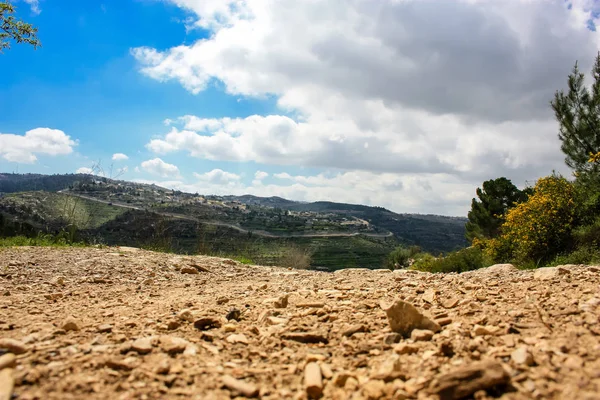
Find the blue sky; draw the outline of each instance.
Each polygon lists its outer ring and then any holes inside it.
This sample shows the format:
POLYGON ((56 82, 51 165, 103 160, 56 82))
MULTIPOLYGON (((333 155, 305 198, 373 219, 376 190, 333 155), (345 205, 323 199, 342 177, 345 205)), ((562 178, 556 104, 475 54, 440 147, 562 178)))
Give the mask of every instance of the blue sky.
POLYGON ((127 167, 122 179, 150 182, 200 193, 274 195, 305 201, 328 200, 383 206, 395 211, 465 215, 476 188, 483 180, 506 176, 521 186, 557 169, 567 174, 548 103, 554 91, 565 86, 566 76, 576 59, 587 72, 600 42, 594 29, 599 9, 597 1, 537 1, 511 0, 494 5, 483 1, 358 1, 350 4, 342 0, 302 2, 290 13, 291 0, 110 0, 88 1, 62 0, 10 0, 18 7, 17 16, 39 27, 40 49, 15 44, 0 56, 0 172, 66 173, 84 170, 100 160, 105 172, 127 167))

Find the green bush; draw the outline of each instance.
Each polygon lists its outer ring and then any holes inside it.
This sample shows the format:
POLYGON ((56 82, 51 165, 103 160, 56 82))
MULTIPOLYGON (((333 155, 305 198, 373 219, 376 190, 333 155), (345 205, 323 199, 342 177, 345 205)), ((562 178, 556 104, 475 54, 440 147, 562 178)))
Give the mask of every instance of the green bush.
POLYGON ((423 255, 416 259, 412 267, 417 270, 436 273, 463 272, 486 267, 492 264, 485 258, 481 249, 474 247, 469 248, 450 253, 444 257, 435 258, 429 254, 423 255))
POLYGON ((405 268, 409 266, 410 259, 420 252, 420 248, 417 246, 406 247, 402 246, 398 246, 389 254, 387 258, 385 263, 385 267, 390 269, 405 268))
POLYGON ((595 246, 582 246, 571 252, 567 254, 561 255, 556 257, 548 266, 553 266, 569 264, 600 264, 600 247, 593 245, 595 246))
POLYGON ((279 260, 279 266, 286 268, 303 269, 309 269, 311 265, 312 259, 312 253, 309 249, 300 247, 299 246, 291 245, 283 250, 282 256, 279 260))

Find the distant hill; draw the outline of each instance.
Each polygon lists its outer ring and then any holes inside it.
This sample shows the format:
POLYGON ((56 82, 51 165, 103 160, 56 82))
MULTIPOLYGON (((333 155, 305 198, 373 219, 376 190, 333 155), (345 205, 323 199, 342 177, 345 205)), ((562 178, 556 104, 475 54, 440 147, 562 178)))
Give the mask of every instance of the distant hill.
POLYGON ((310 247, 320 255, 321 264, 331 267, 340 261, 350 265, 374 267, 382 263, 386 253, 399 243, 420 246, 423 250, 436 254, 466 247, 465 230, 466 218, 415 214, 401 214, 379 207, 323 201, 308 203, 289 200, 280 197, 240 196, 223 196, 192 194, 151 185, 80 174, 53 175, 31 174, 0 174, 0 213, 8 231, 27 226, 26 233, 37 229, 55 231, 72 219, 74 215, 64 215, 67 209, 76 210, 78 220, 88 222, 85 231, 113 244, 125 241, 132 246, 159 220, 167 226, 174 243, 179 243, 178 251, 194 252, 199 237, 191 227, 202 225, 220 226, 218 233, 210 233, 211 249, 215 251, 241 251, 241 244, 248 251, 249 241, 245 238, 261 238, 261 246, 275 249, 278 242, 295 243, 310 247), (132 234, 122 234, 133 228, 132 234))

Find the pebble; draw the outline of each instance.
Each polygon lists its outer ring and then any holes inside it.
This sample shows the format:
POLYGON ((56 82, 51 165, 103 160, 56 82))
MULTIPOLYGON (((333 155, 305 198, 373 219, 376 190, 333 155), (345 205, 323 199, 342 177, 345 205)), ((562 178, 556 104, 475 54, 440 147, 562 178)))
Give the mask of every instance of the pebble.
POLYGON ((196 268, 190 267, 182 267, 180 271, 183 274, 199 274, 199 272, 196 268))
POLYGON ((476 336, 494 335, 497 331, 496 327, 477 325, 476 324, 473 330, 473 335, 476 336))
POLYGON ((244 334, 232 334, 227 337, 226 340, 229 343, 236 344, 234 343, 239 343, 248 344, 249 342, 247 338, 244 334))
POLYGON ((14 370, 11 368, 5 368, 0 371, 0 400, 11 400, 13 395, 14 383, 14 370))
MULTIPOLYGON (((184 352, 189 343, 188 341, 182 338, 169 336, 161 336, 159 339, 161 349, 167 353, 172 355, 184 352)), ((152 348, 150 344, 150 350, 152 348)))
POLYGON ((98 332, 101 333, 108 333, 112 332, 113 326, 109 324, 103 324, 99 326, 98 327, 98 332))
POLYGON ((320 334, 316 333, 304 332, 293 332, 291 333, 285 333, 281 335, 281 339, 291 340, 303 343, 321 343, 328 344, 328 339, 324 336, 320 334))
POLYGON ((390 345, 400 342, 401 338, 402 340, 402 335, 401 335, 397 333, 393 332, 385 335, 383 339, 384 343, 390 345))
POLYGON ((415 341, 427 341, 431 340, 434 334, 434 332, 430 330, 414 329, 411 333, 411 339, 415 341))
POLYGON ((17 355, 19 355, 27 352, 28 348, 24 343, 18 340, 9 338, 0 338, 0 349, 5 349, 17 355))
POLYGON ((524 365, 529 366, 533 364, 533 357, 526 346, 520 346, 511 353, 511 360, 515 363, 519 365, 524 365))
POLYGON ((16 359, 15 355, 11 353, 8 353, 1 356, 0 357, 0 370, 1 370, 5 368, 12 368, 16 367, 16 359))
POLYGON ((423 329, 438 332, 442 329, 438 324, 425 316, 415 307, 411 304, 402 300, 397 300, 392 303, 381 302, 380 306, 387 314, 388 321, 392 330, 393 331, 404 336, 409 336, 414 329, 423 329))
POLYGON ((411 344, 401 343, 394 347, 394 352, 401 355, 406 354, 413 354, 418 352, 419 351, 419 347, 411 344))
POLYGON ((140 354, 147 354, 151 352, 153 347, 152 342, 152 338, 150 337, 146 337, 144 338, 140 338, 136 340, 132 343, 131 348, 135 351, 140 354))
POLYGON ((220 328, 222 325, 221 321, 219 319, 212 317, 205 317, 199 319, 194 322, 194 326, 196 329, 203 330, 207 330, 220 328))
POLYGON ((230 375, 224 375, 222 378, 222 382, 224 386, 231 390, 239 393, 246 397, 253 398, 259 396, 259 388, 252 384, 236 379, 230 375))
POLYGON ((350 337, 356 333, 363 332, 368 332, 368 328, 363 324, 356 324, 351 326, 342 333, 343 336, 350 337))
POLYGON ((314 399, 318 398, 322 395, 323 389, 323 382, 322 378, 321 369, 316 362, 311 362, 306 365, 304 372, 304 382, 305 388, 307 395, 310 399, 314 399))
POLYGON ((479 391, 508 383, 510 381, 510 377, 500 362, 494 360, 478 362, 459 367, 451 372, 439 375, 433 379, 429 387, 429 392, 437 395, 442 399, 461 399, 470 396, 479 391))
POLYGON ((65 331, 79 331, 80 329, 80 323, 73 317, 67 317, 63 322, 60 327, 62 329, 65 331))

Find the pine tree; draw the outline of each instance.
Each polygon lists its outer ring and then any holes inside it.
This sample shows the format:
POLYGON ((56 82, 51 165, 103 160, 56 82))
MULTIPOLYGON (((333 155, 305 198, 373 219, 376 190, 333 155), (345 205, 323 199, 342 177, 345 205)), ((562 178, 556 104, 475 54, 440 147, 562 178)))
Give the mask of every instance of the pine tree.
POLYGON ((528 191, 520 191, 508 178, 503 177, 493 180, 484 181, 482 188, 477 188, 476 193, 479 200, 473 198, 471 209, 468 214, 468 221, 466 225, 466 237, 470 241, 476 238, 480 239, 485 238, 487 239, 497 237, 500 233, 500 228, 508 211, 517 204, 526 200, 528 196, 528 191))
POLYGON ((562 142, 561 149, 566 154, 565 163, 575 171, 577 176, 588 175, 598 175, 600 163, 590 162, 600 151, 600 53, 598 53, 592 73, 594 81, 590 90, 584 85, 584 74, 579 71, 577 61, 568 79, 568 92, 557 91, 551 105, 559 124, 559 137, 562 142))

